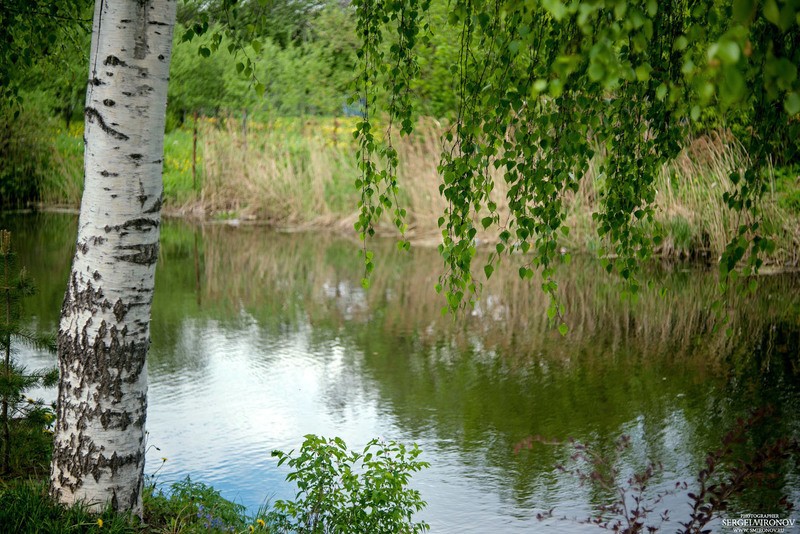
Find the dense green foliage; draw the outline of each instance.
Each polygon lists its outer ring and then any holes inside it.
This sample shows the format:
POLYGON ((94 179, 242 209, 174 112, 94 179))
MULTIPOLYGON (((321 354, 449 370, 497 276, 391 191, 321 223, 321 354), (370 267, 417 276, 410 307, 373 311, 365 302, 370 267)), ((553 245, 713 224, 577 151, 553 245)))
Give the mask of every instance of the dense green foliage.
POLYGON ((374 439, 369 442, 361 453, 349 450, 341 438, 328 439, 308 434, 297 455, 280 451, 272 452, 279 459, 278 465, 286 463, 294 469, 286 478, 296 483, 298 490, 295 501, 278 500, 274 504, 275 511, 269 514, 269 522, 282 532, 310 534, 337 533, 360 533, 389 534, 400 532, 425 532, 428 528, 426 523, 413 521, 413 514, 424 508, 425 504, 418 491, 407 487, 412 474, 428 466, 426 462, 417 459, 421 452, 416 445, 410 448, 393 441, 385 442, 374 439))
POLYGON ((27 397, 24 393, 33 388, 55 386, 59 375, 55 368, 31 373, 12 356, 20 344, 53 351, 55 344, 53 337, 29 331, 20 325, 21 299, 35 294, 35 288, 24 270, 16 267, 16 257, 11 248, 11 234, 5 230, 0 230, 0 351, 2 359, 0 370, 0 474, 7 476, 47 472, 52 444, 51 424, 54 420, 54 409, 42 401, 27 397))
POLYGON ((175 55, 173 59, 170 104, 184 111, 188 108, 214 114, 221 109, 238 112, 248 109, 257 116, 339 115, 349 95, 357 47, 351 10, 337 3, 285 2, 243 2, 238 4, 226 1, 188 7, 178 16, 182 24, 176 31, 175 55))
POLYGON ((45 57, 54 62, 63 58, 65 50, 69 49, 71 40, 75 35, 76 28, 82 28, 84 32, 88 32, 91 25, 91 18, 88 9, 94 3, 88 0, 4 0, 0 5, 0 67, 0 107, 10 103, 18 106, 25 100, 20 93, 29 70, 45 57))
MULTIPOLYGON (((771 160, 798 163, 797 137, 800 87, 796 69, 800 62, 800 6, 795 0, 671 2, 613 0, 518 2, 479 2, 460 0, 451 3, 447 27, 456 29, 459 45, 458 61, 451 70, 457 92, 457 115, 441 156, 441 193, 449 203, 439 223, 444 237, 440 249, 446 268, 438 287, 445 292, 451 310, 460 307, 479 287, 471 272, 479 227, 499 227, 501 236, 484 270, 488 278, 503 253, 530 251, 520 266, 520 276, 530 279, 540 267, 543 289, 555 297, 552 265, 560 257, 559 236, 568 234, 563 206, 596 156, 600 158, 602 208, 593 214, 606 245, 600 252, 608 267, 629 281, 628 293, 637 293, 636 272, 662 238, 654 219, 655 179, 663 164, 675 157, 693 131, 711 123, 737 132, 750 152, 751 164, 729 176, 735 191, 724 195, 729 206, 742 214, 741 222, 720 263, 723 280, 749 252, 745 275, 761 267, 760 255, 774 247, 758 206, 767 186, 767 169, 771 160), (493 169, 499 170, 508 192, 503 199, 492 194, 497 184, 493 169), (497 203, 506 203, 511 215, 501 221, 497 203)), ((417 43, 427 46, 439 30, 426 15, 433 9, 430 0, 357 1, 362 71, 360 86, 368 113, 358 127, 362 176, 356 183, 362 189, 361 216, 356 228, 364 238, 374 233, 374 222, 386 211, 392 212, 397 228, 404 230, 404 210, 397 205, 397 156, 392 133, 409 134, 413 126, 412 84, 421 70, 416 54, 417 43), (391 119, 386 135, 375 129, 376 110, 387 110, 391 119)), ((553 318, 562 312, 554 301, 549 312, 553 318)), ((372 271, 372 260, 367 251, 366 272, 372 271)))

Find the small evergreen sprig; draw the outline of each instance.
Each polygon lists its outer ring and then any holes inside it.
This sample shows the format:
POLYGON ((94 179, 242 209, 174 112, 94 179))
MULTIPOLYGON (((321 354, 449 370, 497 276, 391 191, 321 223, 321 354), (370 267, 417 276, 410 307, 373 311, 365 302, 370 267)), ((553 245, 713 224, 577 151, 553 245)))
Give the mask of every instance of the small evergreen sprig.
POLYGON ((26 471, 40 463, 46 465, 50 449, 48 429, 55 419, 54 410, 43 401, 29 398, 24 394, 34 387, 52 387, 58 382, 58 371, 54 368, 31 373, 13 358, 15 347, 12 342, 43 350, 55 351, 55 338, 51 335, 44 335, 28 330, 20 324, 22 299, 35 294, 36 290, 25 269, 16 267, 16 257, 11 248, 11 232, 0 229, 0 349, 3 355, 2 368, 0 372, 0 448, 0 474, 7 475, 17 471, 26 471), (14 456, 18 460, 12 464, 12 452, 21 453, 14 456))

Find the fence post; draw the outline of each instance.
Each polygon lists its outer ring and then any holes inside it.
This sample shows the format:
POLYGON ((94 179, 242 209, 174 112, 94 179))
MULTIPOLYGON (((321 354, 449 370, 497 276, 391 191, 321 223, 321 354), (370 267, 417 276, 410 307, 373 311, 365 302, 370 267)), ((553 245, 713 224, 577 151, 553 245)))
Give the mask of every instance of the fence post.
POLYGON ((196 160, 197 147, 198 127, 198 112, 194 110, 193 117, 193 134, 192 157, 192 166, 193 188, 194 191, 197 191, 197 183, 196 160))

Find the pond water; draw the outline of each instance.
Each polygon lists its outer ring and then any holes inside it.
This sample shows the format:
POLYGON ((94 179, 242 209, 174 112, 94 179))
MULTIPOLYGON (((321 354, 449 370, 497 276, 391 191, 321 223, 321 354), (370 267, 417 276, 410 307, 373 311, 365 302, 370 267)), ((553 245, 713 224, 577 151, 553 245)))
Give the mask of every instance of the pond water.
MULTIPOLYGON (((457 320, 439 313, 444 301, 432 290, 442 267, 436 251, 416 248, 410 254, 397 252, 392 242, 375 242, 377 268, 371 289, 363 291, 357 242, 318 233, 281 233, 258 228, 164 222, 152 322, 152 347, 149 357, 148 470, 164 485, 189 475, 254 511, 268 499, 293 497, 294 488, 269 452, 297 448, 307 433, 341 437, 354 449, 375 437, 418 443, 431 466, 411 479, 429 505, 420 515, 437 532, 593 532, 598 529, 579 520, 612 498, 608 491, 556 469, 559 463, 574 468, 569 447, 538 443, 515 454, 515 446, 532 435, 555 440, 575 439, 610 457, 621 434, 631 436, 631 447, 613 459, 623 481, 651 460, 663 463, 650 496, 685 480, 691 486, 709 451, 719 447, 724 434, 754 407, 772 405, 775 416, 752 433, 749 443, 800 433, 800 276, 787 274, 760 277, 758 294, 732 297, 725 303, 733 318, 731 335, 715 330, 711 302, 717 297, 714 272, 702 268, 653 266, 647 273, 656 283, 634 303, 619 299, 619 286, 592 261, 576 259, 557 274, 571 332, 564 339, 548 325, 545 299, 534 284, 519 281, 513 261, 507 261, 484 288, 479 307, 457 320), (554 508, 552 518, 539 520, 536 515, 554 508)), ((55 330, 76 237, 76 216, 56 214, 0 215, 0 226, 12 229, 20 260, 34 276, 40 292, 25 303, 32 327, 55 330)), ((730 514, 780 512, 773 502, 781 492, 800 502, 800 471, 789 462, 778 468, 777 490, 756 490, 732 502, 730 514)), ((653 514, 669 509, 672 527, 690 514, 685 491, 666 497, 653 514)), ((24 352, 29 367, 54 364, 53 355, 24 352)))

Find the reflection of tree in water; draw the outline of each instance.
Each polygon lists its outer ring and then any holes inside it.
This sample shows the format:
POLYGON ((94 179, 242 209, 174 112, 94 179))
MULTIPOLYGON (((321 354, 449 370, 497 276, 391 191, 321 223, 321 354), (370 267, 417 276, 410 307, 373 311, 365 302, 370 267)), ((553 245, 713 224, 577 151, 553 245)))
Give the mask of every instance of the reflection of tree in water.
POLYGON ((637 302, 623 301, 619 295, 621 286, 594 261, 577 259, 557 272, 571 333, 563 343, 553 343, 560 337, 548 324, 545 297, 536 285, 520 279, 511 261, 496 271, 474 310, 468 310, 454 321, 452 316, 441 317, 443 298, 432 290, 443 267, 436 251, 417 247, 409 254, 397 252, 393 242, 375 242, 377 267, 369 291, 360 288, 361 268, 356 245, 345 239, 313 233, 277 233, 254 227, 240 228, 217 225, 203 227, 203 294, 211 306, 231 309, 242 306, 269 323, 276 317, 304 316, 315 322, 339 325, 346 321, 367 322, 385 332, 414 336, 427 343, 442 337, 452 338, 462 347, 479 340, 486 349, 498 348, 524 356, 544 351, 563 357, 574 352, 574 343, 600 343, 613 349, 634 343, 643 353, 671 353, 675 358, 698 357, 716 362, 733 352, 750 353, 771 326, 800 308, 800 278, 794 275, 761 276, 759 292, 755 295, 729 297, 725 304, 733 317, 733 335, 727 336, 724 326, 715 330, 711 303, 717 298, 716 273, 695 269, 654 267, 649 274, 655 278, 655 289, 642 292, 637 302), (667 288, 664 298, 657 294, 662 287, 667 288))
MULTIPOLYGON (((428 428, 443 439, 455 438, 464 455, 480 454, 489 465, 508 468, 507 454, 522 432, 558 437, 589 432, 597 446, 609 446, 620 432, 643 414, 640 446, 657 458, 672 458, 676 470, 688 474, 726 427, 756 397, 737 395, 742 402, 725 403, 732 387, 758 379, 754 373, 729 383, 725 378, 765 349, 774 362, 791 362, 790 341, 764 343, 800 304, 796 275, 762 276, 758 295, 732 296, 727 304, 733 315, 731 336, 722 328, 715 330, 710 304, 717 296, 713 271, 655 268, 656 289, 643 293, 637 302, 621 301, 617 284, 591 261, 578 261, 558 273, 571 331, 564 339, 547 326, 545 298, 538 289, 519 279, 514 266, 496 271, 475 311, 455 320, 440 315, 441 299, 432 289, 442 265, 434 250, 416 249, 410 255, 396 252, 392 242, 375 248, 379 264, 369 291, 362 290, 356 245, 346 240, 301 234, 276 234, 254 229, 212 227, 204 235, 208 300, 246 306, 267 326, 281 316, 285 327, 308 319, 321 339, 345 333, 363 353, 363 371, 372 377, 404 426, 421 434, 428 428), (667 288, 666 297, 658 296, 659 287, 667 288), (238 272, 236 279, 218 274, 238 272)), ((528 495, 537 487, 547 487, 547 468, 557 460, 555 452, 515 459, 514 495, 528 495)), ((757 390, 759 402, 768 400, 772 394, 767 386, 757 390)), ((786 378, 798 375, 796 367, 786 378)))
MULTIPOLYGON (((694 475, 706 452, 717 444, 732 420, 757 404, 775 403, 780 422, 764 435, 797 432, 800 396, 798 392, 800 280, 796 275, 763 276, 757 295, 729 297, 732 335, 714 330, 710 302, 717 297, 713 271, 654 268, 655 290, 644 292, 636 303, 620 301, 618 286, 594 263, 579 258, 557 273, 571 331, 565 339, 547 325, 545 298, 537 287, 520 279, 511 261, 496 270, 476 309, 455 319, 439 312, 445 301, 432 290, 443 265, 434 250, 415 248, 410 255, 397 252, 393 242, 375 242, 377 266, 369 291, 361 289, 362 267, 355 242, 318 233, 277 233, 254 227, 198 226, 165 220, 157 275, 152 332, 151 370, 178 376, 203 376, 209 358, 203 336, 218 333, 223 342, 239 339, 255 347, 266 366, 276 339, 295 339, 320 359, 328 377, 323 395, 329 413, 342 417, 353 399, 371 398, 405 430, 440 453, 455 454, 472 476, 504 477, 509 482, 498 485, 505 501, 523 507, 547 508, 576 488, 551 470, 566 454, 555 447, 542 447, 533 454, 512 456, 513 444, 530 434, 556 438, 574 436, 599 449, 609 448, 622 432, 633 435, 636 454, 623 459, 633 469, 647 458, 657 458, 682 477, 694 475), (667 289, 664 299, 656 294, 661 286, 667 289)), ((19 251, 50 300, 60 304, 73 247, 74 217, 43 216, 22 221, 14 229, 21 241, 35 244, 34 251, 19 251)), ((40 318, 57 317, 58 304, 40 302, 28 308, 40 318)), ((604 496, 585 495, 591 503, 604 496)))

